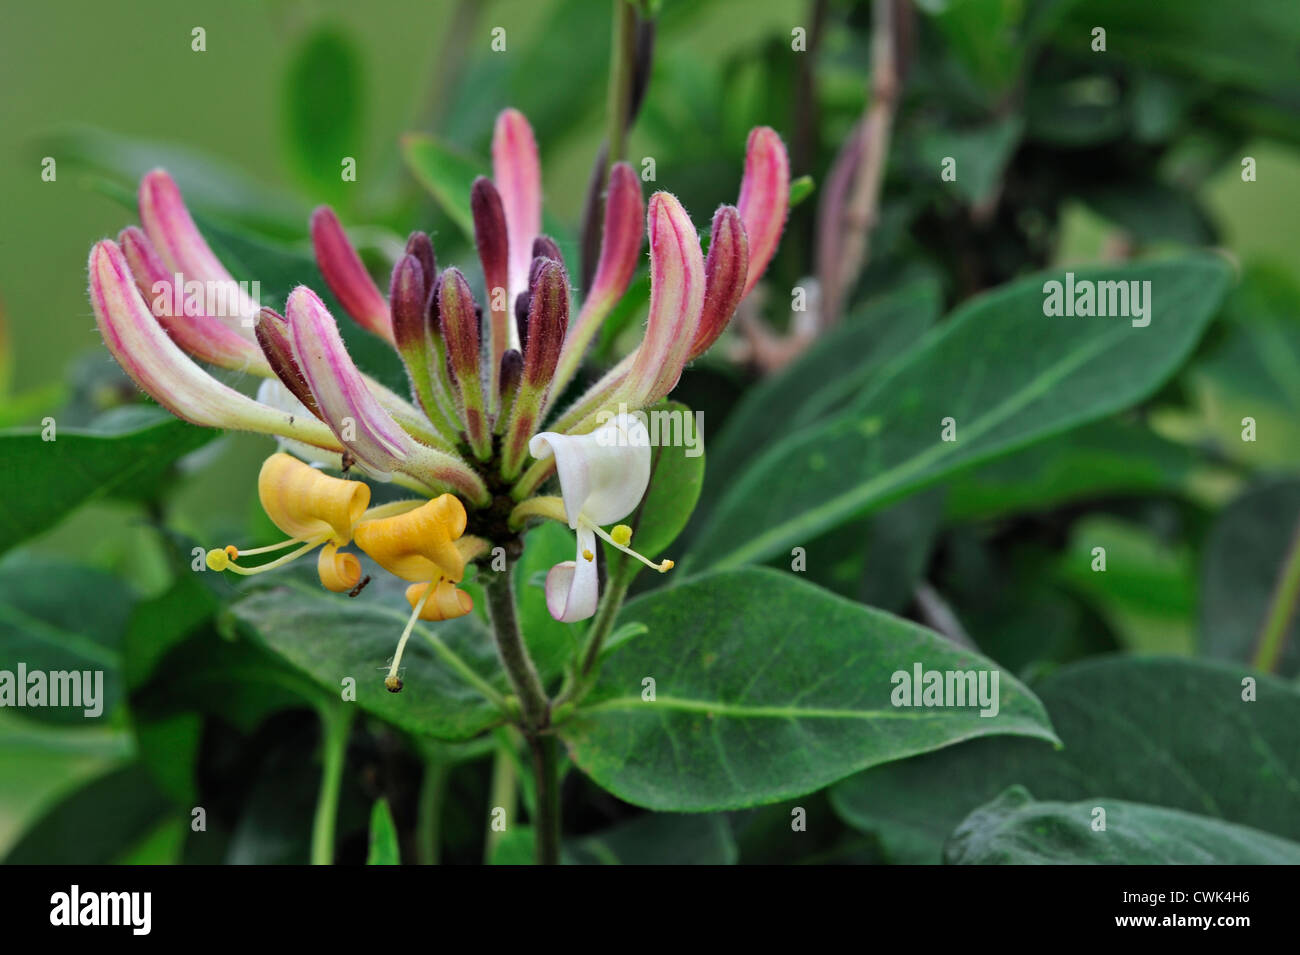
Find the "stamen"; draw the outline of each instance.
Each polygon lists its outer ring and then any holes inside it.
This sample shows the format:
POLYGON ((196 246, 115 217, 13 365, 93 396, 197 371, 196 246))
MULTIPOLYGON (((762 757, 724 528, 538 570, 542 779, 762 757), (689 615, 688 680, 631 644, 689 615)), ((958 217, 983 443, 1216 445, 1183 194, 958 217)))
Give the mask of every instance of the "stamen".
POLYGON ((405 646, 413 629, 415 622, 419 617, 426 603, 433 594, 436 588, 437 581, 430 581, 422 598, 414 608, 401 635, 388 675, 385 680, 385 688, 394 694, 401 691, 403 684, 397 674, 405 646))
POLYGON ((223 549, 231 561, 238 559, 241 556, 255 555, 278 550, 300 543, 298 538, 290 538, 279 543, 242 551, 233 545, 228 545, 223 549))
MULTIPOLYGON (((302 547, 271 562, 254 567, 241 567, 230 560, 228 552, 223 549, 214 549, 207 552, 206 559, 209 568, 218 571, 228 570, 241 575, 252 576, 286 564, 322 544, 328 538, 320 538, 305 542, 302 547)), ((277 549, 284 545, 277 545, 269 549, 277 549)), ((247 550, 244 554, 255 553, 247 550)), ((300 543, 298 540, 289 543, 300 543)))
MULTIPOLYGON (((595 534, 619 550, 635 558, 660 573, 665 573, 676 565, 672 560, 665 559, 657 563, 653 562, 624 544, 598 526, 590 525, 595 534)), ((619 527, 626 527, 626 525, 620 525, 615 528, 615 534, 619 537, 625 536, 619 531, 619 527)), ((626 539, 630 539, 630 527, 626 539)))
POLYGON ((625 546, 629 545, 633 534, 632 528, 625 524, 619 524, 614 527, 611 533, 611 539, 617 544, 621 546, 625 546))
POLYGON ((583 549, 582 555, 585 560, 589 562, 594 560, 594 554, 589 549, 583 549))

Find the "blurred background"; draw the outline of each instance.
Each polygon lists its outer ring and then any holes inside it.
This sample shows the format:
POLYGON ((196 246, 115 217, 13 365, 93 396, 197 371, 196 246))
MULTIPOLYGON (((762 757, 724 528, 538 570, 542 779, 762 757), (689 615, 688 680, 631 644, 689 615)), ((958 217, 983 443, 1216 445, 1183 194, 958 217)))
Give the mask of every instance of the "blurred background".
MULTIPOLYGON (((916 0, 872 253, 845 310, 908 282, 933 281, 947 306, 1049 264, 1131 257, 1191 246, 1224 247, 1252 279, 1233 301, 1240 320, 1215 329, 1185 376, 1142 419, 1165 439, 1209 451, 1191 468, 1172 458, 1158 498, 1082 514, 1068 507, 1012 516, 969 495, 965 512, 926 532, 931 573, 974 631, 1045 621, 1108 646, 1193 653, 1202 606, 1198 595, 1215 518, 1258 478, 1293 474, 1300 457, 1300 387, 1292 366, 1272 375, 1249 322, 1256 312, 1274 316, 1283 343, 1297 343, 1296 275, 1300 273, 1300 15, 1294 2, 1195 0, 916 0), (1114 524, 1140 572, 1104 581, 1040 573, 1043 562, 1080 545, 1079 520, 1114 524), (995 565, 1036 578, 1029 603, 989 603, 977 570, 995 565), (1266 444, 1244 447, 1236 437, 1242 400, 1277 429, 1266 444), (959 182, 941 182, 937 163, 952 154, 962 163, 959 182), (1241 157, 1253 157, 1259 181, 1243 184, 1241 157), (1093 27, 1107 28, 1107 51, 1091 50, 1093 27)), ((141 172, 164 165, 205 220, 302 256, 310 209, 332 203, 379 273, 410 229, 430 229, 441 260, 479 272, 449 195, 486 163, 495 114, 514 105, 532 121, 543 158, 546 223, 575 271, 591 164, 604 136, 612 6, 603 0, 176 3, 172 1, 7 3, 0 26, 0 317, 0 426, 84 425, 135 394, 101 345, 85 292, 89 246, 136 220, 131 192, 141 172), (402 147, 406 133, 431 135, 441 158, 420 180, 402 147), (357 182, 340 182, 337 156, 356 157, 357 182), (56 159, 57 180, 42 181, 42 158, 56 159), (492 28, 505 28, 505 52, 492 51, 492 28)), ((662 0, 645 103, 629 134, 628 160, 655 159, 657 187, 677 193, 702 229, 717 204, 736 201, 748 129, 767 123, 785 138, 801 188, 758 318, 779 335, 791 325, 786 290, 817 273, 816 225, 823 182, 870 100, 871 3, 845 0, 662 0), (808 49, 791 55, 800 29, 808 49)), ((106 860, 183 858, 188 816, 173 809, 219 775, 256 763, 301 792, 291 805, 266 805, 262 790, 226 791, 227 859, 283 862, 298 850, 254 839, 249 819, 308 816, 314 795, 313 721, 258 708, 205 735, 200 718, 141 723, 122 700, 102 721, 65 723, 0 710, 0 858, 53 806, 64 814, 46 824, 106 860), (131 838, 100 846, 74 795, 84 783, 107 780, 94 805, 122 803, 131 838), (148 758, 150 736, 187 742, 148 758), (143 749, 150 783, 113 771, 137 765, 143 749)), ((268 440, 228 435, 197 452, 154 500, 96 499, 0 561, 0 624, 14 648, 44 626, 80 635, 111 661, 148 612, 166 616, 178 574, 167 534, 205 542, 244 539, 259 524, 253 479, 268 440), (81 567, 85 586, 36 626, 26 603, 42 566, 81 567)), ((762 375, 734 332, 688 376, 678 394, 718 429, 736 398, 762 375)), ((466 829, 451 851, 475 857, 486 776, 468 775, 446 825, 466 829)), ((888 556, 861 551, 831 586, 854 595, 888 556)), ((341 827, 365 832, 359 795, 341 827)), ((911 598, 868 600, 905 613, 911 598)))

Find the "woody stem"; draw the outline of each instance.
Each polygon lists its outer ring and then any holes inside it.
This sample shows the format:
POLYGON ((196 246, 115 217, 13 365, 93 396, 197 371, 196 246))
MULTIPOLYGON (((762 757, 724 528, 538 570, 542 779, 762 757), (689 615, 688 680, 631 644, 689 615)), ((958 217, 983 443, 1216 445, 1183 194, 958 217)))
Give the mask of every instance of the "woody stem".
POLYGON ((560 796, 558 789, 556 738, 543 732, 549 720, 550 704, 536 669, 524 643, 517 619, 512 582, 512 563, 508 562, 504 570, 487 575, 484 587, 499 656, 520 703, 524 733, 532 755, 536 792, 536 818, 534 822, 538 864, 559 864, 560 796))

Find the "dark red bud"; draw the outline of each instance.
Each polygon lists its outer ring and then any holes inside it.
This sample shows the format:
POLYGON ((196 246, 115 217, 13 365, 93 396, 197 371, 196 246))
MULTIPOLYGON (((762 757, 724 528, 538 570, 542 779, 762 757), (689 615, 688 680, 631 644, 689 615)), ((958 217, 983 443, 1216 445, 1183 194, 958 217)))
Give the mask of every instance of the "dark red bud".
POLYGON ((705 263, 705 293, 703 307, 690 353, 691 360, 706 351, 722 333, 739 303, 743 293, 748 270, 748 245, 746 233, 737 209, 732 206, 721 206, 713 218, 710 249, 705 263))
POLYGON ((255 335, 263 354, 277 377, 289 392, 296 398, 314 415, 321 417, 317 404, 293 354, 288 332, 288 322, 271 308, 263 307, 259 312, 254 328, 255 335))
POLYGON ((567 275, 562 265, 555 260, 533 260, 541 261, 536 280, 533 284, 528 315, 527 340, 524 352, 523 382, 530 388, 541 388, 549 382, 554 373, 567 330, 569 306, 569 295, 567 275))

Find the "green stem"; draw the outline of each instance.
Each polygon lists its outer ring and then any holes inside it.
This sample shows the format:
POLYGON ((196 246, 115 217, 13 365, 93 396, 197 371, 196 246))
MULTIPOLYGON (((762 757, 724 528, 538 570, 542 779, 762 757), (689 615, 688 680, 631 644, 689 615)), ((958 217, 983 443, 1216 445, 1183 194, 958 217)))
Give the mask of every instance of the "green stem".
POLYGON ((614 5, 611 41, 611 59, 607 100, 607 128, 606 139, 609 146, 606 167, 606 179, 611 166, 624 158, 636 49, 636 15, 631 3, 626 0, 613 0, 614 5))
POLYGON ((558 752, 556 739, 550 735, 535 735, 528 738, 536 782, 536 817, 534 821, 536 836, 536 860, 539 865, 555 865, 559 863, 560 838, 560 799, 558 773, 558 752))
POLYGON ((323 772, 313 826, 311 860, 312 865, 328 865, 333 863, 335 832, 341 783, 353 713, 352 708, 344 704, 331 703, 321 705, 318 709, 322 724, 323 772))
POLYGON ((546 726, 549 715, 549 702, 537 671, 524 643, 517 619, 513 589, 513 562, 508 562, 503 571, 486 574, 484 588, 499 657, 519 700, 526 734, 532 734, 546 726))
POLYGON ((425 769, 419 793, 417 828, 417 844, 418 862, 422 865, 435 865, 439 863, 442 807, 450 768, 437 752, 432 751, 425 754, 425 769))
MULTIPOLYGON (((489 799, 489 808, 491 812, 499 807, 504 809, 507 827, 514 823, 517 806, 517 793, 516 756, 506 748, 508 744, 502 742, 496 751, 493 763, 491 789, 489 799)), ((504 835, 504 832, 489 828, 484 849, 484 863, 489 864, 496 847, 504 835)))
POLYGON ((587 641, 579 674, 580 680, 589 676, 595 668, 606 640, 611 631, 635 573, 625 573, 626 565, 631 562, 623 557, 607 581, 605 593, 592 624, 588 631, 587 641))
POLYGON ((1254 663, 1255 667, 1265 672, 1274 673, 1281 661, 1291 620, 1300 601, 1300 525, 1298 523, 1288 551, 1284 558, 1266 617, 1259 636, 1254 663))

